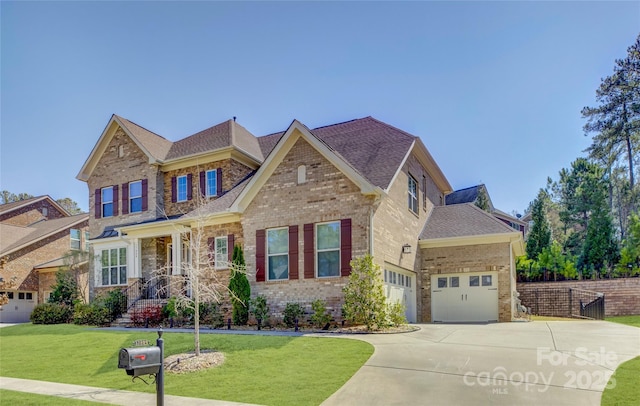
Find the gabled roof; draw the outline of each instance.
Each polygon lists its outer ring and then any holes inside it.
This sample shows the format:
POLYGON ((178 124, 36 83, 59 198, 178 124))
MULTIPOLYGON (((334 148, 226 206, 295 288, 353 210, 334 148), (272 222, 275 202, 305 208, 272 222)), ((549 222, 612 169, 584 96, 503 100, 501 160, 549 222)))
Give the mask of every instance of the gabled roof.
POLYGON ((489 195, 485 185, 481 184, 470 187, 462 189, 457 190, 449 194, 445 198, 445 204, 449 205, 467 203, 475 203, 481 190, 484 189, 486 195, 490 205, 493 211, 493 206, 489 195))
POLYGON ((73 216, 43 221, 39 222, 27 227, 18 227, 0 223, 0 255, 7 255, 43 239, 88 220, 89 215, 86 213, 73 216))
POLYGON ((227 121, 201 131, 197 133, 173 143, 165 159, 167 161, 200 154, 230 147, 234 147, 243 151, 261 162, 264 157, 257 138, 243 127, 232 120, 227 121))
POLYGON ((133 138, 134 142, 139 145, 144 152, 151 156, 154 160, 161 161, 165 160, 172 146, 172 142, 161 136, 129 120, 114 114, 113 119, 120 124, 123 129, 133 138))
POLYGON ((70 214, 67 211, 48 195, 44 195, 31 198, 3 204, 0 205, 0 215, 8 213, 12 211, 18 210, 31 204, 36 203, 40 201, 47 200, 54 206, 59 209, 60 212, 66 215, 70 214))
POLYGON ((501 221, 471 203, 460 204, 434 207, 420 236, 421 240, 458 238, 462 237, 477 236, 485 236, 495 234, 519 233, 501 221))

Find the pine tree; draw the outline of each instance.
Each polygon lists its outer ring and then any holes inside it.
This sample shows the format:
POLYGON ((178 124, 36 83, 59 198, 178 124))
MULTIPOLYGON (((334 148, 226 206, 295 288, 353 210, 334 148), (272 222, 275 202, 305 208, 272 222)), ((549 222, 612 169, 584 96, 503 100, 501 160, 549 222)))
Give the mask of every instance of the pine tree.
POLYGON ((532 217, 533 225, 527 237, 526 248, 527 258, 531 260, 537 260, 539 255, 542 253, 545 248, 549 248, 551 245, 551 230, 546 215, 545 204, 548 199, 547 193, 542 188, 538 194, 532 205, 532 217))
POLYGON ((250 285, 248 280, 244 271, 245 267, 245 262, 243 252, 239 245, 235 245, 232 258, 231 277, 229 284, 229 289, 231 293, 232 309, 232 317, 234 325, 246 325, 248 321, 249 313, 250 285))

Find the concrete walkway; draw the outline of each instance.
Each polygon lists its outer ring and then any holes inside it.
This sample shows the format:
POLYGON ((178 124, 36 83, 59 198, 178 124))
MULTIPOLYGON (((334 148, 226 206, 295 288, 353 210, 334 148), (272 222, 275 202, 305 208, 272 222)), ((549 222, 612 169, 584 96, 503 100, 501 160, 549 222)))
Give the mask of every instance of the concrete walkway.
MULTIPOLYGON (((363 405, 371 406, 420 404, 439 405, 476 405, 480 404, 515 405, 599 405, 602 392, 615 369, 622 363, 640 354, 640 328, 600 321, 555 321, 551 322, 522 322, 476 325, 419 325, 420 330, 412 333, 394 334, 339 336, 364 340, 375 346, 375 352, 360 370, 341 388, 324 402, 322 406, 363 405)), ((156 405, 156 394, 151 394, 0 377, 0 388, 121 405, 156 405)), ((165 395, 165 405, 241 405, 231 402, 189 398, 165 395)), ((263 331, 243 332, 243 334, 286 335, 278 332, 263 331)), ((201 333, 230 334, 224 330, 202 330, 201 333)), ((174 328, 169 332, 180 332, 174 328)))

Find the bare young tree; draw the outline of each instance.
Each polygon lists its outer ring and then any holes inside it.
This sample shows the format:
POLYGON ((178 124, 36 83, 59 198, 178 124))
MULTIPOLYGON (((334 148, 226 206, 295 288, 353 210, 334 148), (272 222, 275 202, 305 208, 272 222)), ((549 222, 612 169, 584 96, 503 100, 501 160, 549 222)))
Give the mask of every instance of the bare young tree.
MULTIPOLYGON (((188 236, 186 236, 179 242, 188 244, 188 254, 181 260, 180 265, 179 276, 174 275, 167 285, 160 289, 164 293, 170 292, 171 296, 175 298, 176 309, 192 309, 194 316, 194 351, 196 356, 200 356, 200 304, 214 302, 219 304, 226 295, 234 296, 228 287, 228 281, 223 280, 223 273, 246 272, 245 267, 225 260, 223 265, 220 260, 215 264, 216 255, 215 246, 209 246, 209 239, 205 229, 212 216, 209 209, 209 201, 199 193, 193 198, 196 200, 195 209, 183 216, 179 222, 181 226, 189 228, 188 236), (176 279, 182 277, 182 281, 176 282, 176 279)), ((171 274, 171 263, 152 272, 152 279, 158 280, 171 274)))

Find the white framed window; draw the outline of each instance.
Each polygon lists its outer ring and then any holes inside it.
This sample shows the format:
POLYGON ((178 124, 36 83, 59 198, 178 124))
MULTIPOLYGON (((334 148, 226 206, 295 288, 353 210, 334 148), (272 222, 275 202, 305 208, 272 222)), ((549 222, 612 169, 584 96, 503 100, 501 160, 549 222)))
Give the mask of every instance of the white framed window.
POLYGON ((224 269, 228 268, 228 237, 215 237, 215 269, 224 269))
POLYGON ((340 220, 333 222, 316 224, 316 268, 318 277, 340 277, 340 220))
POLYGON ((88 252, 90 248, 90 244, 89 239, 90 241, 90 235, 89 231, 85 231, 84 233, 85 251, 87 251, 88 252))
POLYGON ((101 189, 101 199, 102 213, 102 217, 109 217, 113 216, 113 187, 107 187, 101 189))
POLYGON ((127 285, 127 250, 124 246, 120 248, 105 249, 101 251, 101 286, 122 285, 127 285))
POLYGON ((267 270, 268 280, 285 280, 289 278, 289 231, 288 227, 284 227, 267 230, 267 270))
POLYGON ((70 232, 70 248, 73 250, 80 250, 81 248, 81 231, 78 229, 71 229, 70 232))
POLYGON ((410 210, 417 214, 418 212, 418 187, 417 182, 410 174, 408 177, 408 206, 410 210))
POLYGON ((177 177, 177 200, 178 202, 182 202, 187 201, 187 177, 188 176, 185 175, 177 177))
POLYGON ((212 169, 214 170, 210 170, 206 171, 206 196, 209 197, 216 196, 217 194, 217 169, 212 169))
POLYGON ((128 187, 129 193, 129 213, 142 212, 142 181, 130 182, 128 187))

